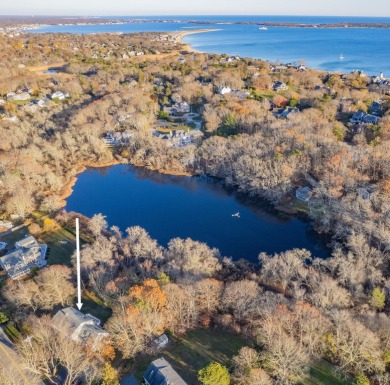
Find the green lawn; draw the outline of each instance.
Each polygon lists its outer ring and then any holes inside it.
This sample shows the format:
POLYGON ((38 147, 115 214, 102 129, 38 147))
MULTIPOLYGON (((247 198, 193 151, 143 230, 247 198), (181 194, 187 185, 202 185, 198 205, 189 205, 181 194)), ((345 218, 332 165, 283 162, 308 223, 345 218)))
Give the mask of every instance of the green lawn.
POLYGON ((300 385, 353 385, 353 381, 345 375, 339 372, 336 372, 336 367, 330 363, 324 360, 314 362, 311 366, 309 373, 306 379, 302 381, 300 385))
POLYGON ((295 210, 306 213, 310 213, 310 210, 307 202, 303 202, 295 198, 294 199, 292 202, 292 205, 295 210))
POLYGON ((83 294, 82 301, 83 305, 82 310, 83 313, 88 313, 100 319, 103 325, 112 315, 112 310, 104 305, 102 301, 91 292, 85 291, 83 294))
POLYGON ((71 257, 76 249, 75 240, 75 235, 66 229, 62 228, 57 230, 43 235, 40 239, 48 245, 48 252, 47 256, 49 265, 60 264, 64 265, 71 266, 71 257), (60 243, 60 241, 64 241, 67 243, 60 243))
POLYGON ((22 239, 28 234, 29 234, 27 227, 23 227, 15 231, 5 235, 0 234, 0 241, 5 242, 8 244, 8 249, 13 248, 15 243, 16 242, 22 239))
POLYGON ((190 384, 199 384, 197 377, 197 372, 212 361, 216 361, 230 368, 231 364, 231 358, 238 353, 239 349, 247 344, 240 336, 218 329, 198 329, 176 338, 172 337, 170 342, 166 349, 159 352, 153 356, 142 356, 137 358, 133 368, 133 372, 140 381, 144 373, 151 361, 162 356, 167 359, 177 372, 190 384))
POLYGON ((276 92, 272 90, 262 90, 254 93, 258 96, 262 97, 266 99, 272 99, 276 94, 276 92))
MULTIPOLYGON (((57 230, 49 233, 46 233, 37 237, 40 242, 45 242, 48 246, 48 252, 47 256, 49 265, 60 264, 71 266, 71 257, 75 250, 75 235, 67 229, 61 227, 57 230), (66 241, 66 243, 60 243, 60 241, 66 241)), ((23 228, 5 235, 0 235, 0 241, 7 242, 10 249, 14 247, 15 242, 24 238, 29 233, 27 227, 21 227, 23 228)), ((84 242, 82 238, 80 242, 84 242)))

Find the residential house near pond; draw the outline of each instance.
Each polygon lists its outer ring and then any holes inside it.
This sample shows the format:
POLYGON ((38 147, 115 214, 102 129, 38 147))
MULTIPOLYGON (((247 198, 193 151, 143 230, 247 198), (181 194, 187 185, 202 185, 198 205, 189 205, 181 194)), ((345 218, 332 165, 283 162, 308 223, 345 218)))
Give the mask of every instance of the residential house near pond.
POLYGON ((39 244, 33 236, 29 236, 15 243, 15 249, 8 253, 0 259, 0 265, 12 279, 17 279, 29 274, 32 268, 36 267, 40 268, 45 267, 47 263, 45 258, 47 249, 47 245, 43 244, 39 244))
POLYGON ((147 369, 144 375, 144 380, 147 385, 187 385, 187 384, 172 367, 165 358, 162 357, 152 362, 147 369))
POLYGON ((61 332, 67 333, 72 340, 81 342, 92 347, 92 349, 97 349, 102 341, 110 335, 100 326, 101 321, 97 318, 89 314, 84 314, 78 310, 72 307, 68 307, 58 311, 53 318, 52 321, 54 327, 61 332))

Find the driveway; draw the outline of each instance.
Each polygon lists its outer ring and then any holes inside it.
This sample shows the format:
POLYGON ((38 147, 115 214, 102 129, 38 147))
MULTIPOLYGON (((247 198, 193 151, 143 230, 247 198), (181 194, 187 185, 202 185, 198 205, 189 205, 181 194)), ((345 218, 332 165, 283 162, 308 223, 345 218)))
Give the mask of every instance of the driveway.
POLYGON ((18 358, 14 350, 14 346, 4 332, 2 328, 0 328, 0 364, 3 368, 6 374, 8 373, 15 380, 15 384, 26 385, 43 385, 42 381, 33 378, 26 374, 17 364, 18 358))

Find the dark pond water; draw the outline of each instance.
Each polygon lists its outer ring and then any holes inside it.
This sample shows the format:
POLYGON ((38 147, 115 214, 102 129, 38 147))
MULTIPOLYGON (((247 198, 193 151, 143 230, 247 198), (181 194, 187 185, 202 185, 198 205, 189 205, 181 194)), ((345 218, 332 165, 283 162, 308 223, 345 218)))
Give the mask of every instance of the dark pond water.
POLYGON ((261 251, 269 253, 279 252, 295 248, 305 248, 311 251, 314 256, 325 257, 330 256, 324 240, 315 233, 308 222, 295 217, 283 217, 257 203, 250 202, 247 198, 225 188, 219 183, 201 178, 165 175, 144 169, 125 165, 120 165, 107 168, 89 169, 80 175, 71 196, 67 200, 67 211, 75 211, 90 217, 97 213, 105 214, 110 225, 118 225, 123 231, 128 227, 138 225, 146 229, 164 247, 173 237, 190 238, 204 242, 213 247, 218 247, 224 256, 230 256, 234 259, 245 258, 254 262, 261 251), (232 217, 236 212, 240 212, 240 217, 232 217))

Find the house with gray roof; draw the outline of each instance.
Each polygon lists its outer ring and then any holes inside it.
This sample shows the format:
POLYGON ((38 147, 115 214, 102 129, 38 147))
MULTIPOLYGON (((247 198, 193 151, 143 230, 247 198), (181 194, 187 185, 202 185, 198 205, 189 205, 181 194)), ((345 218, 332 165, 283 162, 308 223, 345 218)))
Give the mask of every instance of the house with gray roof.
POLYGON ((300 112, 298 108, 294 107, 287 107, 287 108, 278 112, 273 115, 278 118, 290 119, 294 114, 298 114, 300 112))
POLYGON ((378 124, 378 123, 380 119, 378 116, 373 116, 375 115, 368 114, 362 111, 356 111, 353 115, 350 120, 351 123, 356 124, 374 124, 374 125, 378 124))
POLYGON ((273 87, 274 91, 278 92, 280 91, 284 91, 288 90, 288 86, 284 83, 280 81, 278 81, 274 83, 273 87))
POLYGON ((147 369, 144 375, 144 380, 147 385, 187 385, 187 384, 172 367, 165 358, 162 357, 152 362, 147 369))
POLYGON ((17 279, 29 274, 32 268, 36 267, 40 268, 45 267, 47 263, 45 258, 47 249, 47 245, 43 244, 39 244, 33 236, 28 236, 23 239, 15 243, 15 248, 4 256, 0 258, 0 265, 12 279, 17 279))
POLYGON ((58 311, 55 315, 52 320, 53 327, 57 329, 58 331, 67 333, 72 340, 77 341, 90 346, 94 349, 98 347, 101 341, 110 335, 100 326, 100 320, 97 318, 89 314, 85 314, 72 307, 68 307, 58 311))
POLYGON ((295 194, 297 199, 303 202, 307 202, 310 200, 312 193, 311 189, 308 187, 301 187, 296 190, 296 194, 295 194))

